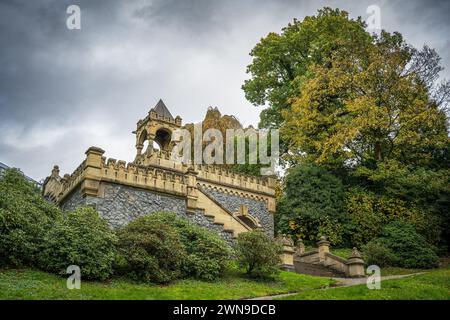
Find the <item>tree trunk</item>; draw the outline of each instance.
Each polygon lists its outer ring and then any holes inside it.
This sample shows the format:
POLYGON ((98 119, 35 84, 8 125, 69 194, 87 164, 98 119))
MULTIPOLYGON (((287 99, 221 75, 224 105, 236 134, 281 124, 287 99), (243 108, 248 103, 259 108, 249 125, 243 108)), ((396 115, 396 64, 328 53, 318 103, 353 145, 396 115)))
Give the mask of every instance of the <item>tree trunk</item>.
POLYGON ((382 161, 381 144, 379 141, 375 143, 375 159, 378 161, 382 161))

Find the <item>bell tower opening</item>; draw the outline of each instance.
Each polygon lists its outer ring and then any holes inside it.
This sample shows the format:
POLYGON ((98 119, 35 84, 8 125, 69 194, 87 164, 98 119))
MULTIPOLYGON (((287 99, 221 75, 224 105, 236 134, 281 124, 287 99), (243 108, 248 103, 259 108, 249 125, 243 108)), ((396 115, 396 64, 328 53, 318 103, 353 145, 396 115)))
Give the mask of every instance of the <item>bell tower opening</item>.
POLYGON ((172 145, 171 142, 172 132, 177 129, 181 128, 182 123, 182 119, 178 116, 174 118, 162 100, 160 99, 153 109, 152 107, 145 118, 138 121, 137 128, 133 133, 136 134, 136 148, 137 152, 135 162, 139 164, 146 164, 146 158, 150 157, 154 151, 161 151, 170 153, 172 145))
POLYGON ((171 132, 168 130, 164 128, 162 128, 157 130, 155 135, 154 142, 159 146, 161 150, 167 151, 171 151, 169 149, 169 147, 171 140, 171 132))

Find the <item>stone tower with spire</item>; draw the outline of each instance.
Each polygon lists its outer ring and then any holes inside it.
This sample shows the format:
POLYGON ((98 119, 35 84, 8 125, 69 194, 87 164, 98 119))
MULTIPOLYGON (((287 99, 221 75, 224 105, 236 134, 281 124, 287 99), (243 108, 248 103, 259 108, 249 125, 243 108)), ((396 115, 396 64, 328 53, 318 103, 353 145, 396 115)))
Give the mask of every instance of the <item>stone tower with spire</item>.
POLYGON ((151 156, 154 151, 154 142, 158 145, 160 151, 167 153, 172 149, 171 137, 174 130, 181 128, 182 124, 182 120, 179 115, 174 118, 162 100, 161 98, 154 107, 150 109, 147 115, 144 119, 140 119, 137 123, 137 128, 133 132, 136 136, 136 154, 135 163, 140 164, 146 164, 146 159, 151 156), (148 142, 148 146, 145 151, 143 149, 146 142, 148 142))

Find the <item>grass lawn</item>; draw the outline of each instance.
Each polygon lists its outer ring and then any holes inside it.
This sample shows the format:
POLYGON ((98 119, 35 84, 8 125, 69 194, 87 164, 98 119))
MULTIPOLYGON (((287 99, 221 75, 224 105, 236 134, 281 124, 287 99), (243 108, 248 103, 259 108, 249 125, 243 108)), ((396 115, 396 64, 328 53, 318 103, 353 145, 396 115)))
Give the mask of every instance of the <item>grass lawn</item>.
POLYGON ((450 300, 450 268, 448 267, 427 272, 426 274, 413 276, 400 279, 386 280, 381 282, 381 290, 369 290, 365 285, 361 285, 350 287, 345 287, 322 290, 310 290, 291 296, 284 298, 287 300, 376 300, 390 300, 431 299, 450 300))
POLYGON ((11 269, 7 270, 0 270, 0 299, 238 299, 298 291, 322 288, 335 282, 329 279, 286 272, 281 272, 278 278, 272 281, 259 281, 246 279, 243 274, 237 271, 230 271, 221 281, 207 282, 192 280, 182 280, 166 286, 136 283, 126 279, 114 279, 104 282, 98 282, 82 281, 80 290, 70 290, 66 288, 66 278, 43 272, 30 269, 11 269))

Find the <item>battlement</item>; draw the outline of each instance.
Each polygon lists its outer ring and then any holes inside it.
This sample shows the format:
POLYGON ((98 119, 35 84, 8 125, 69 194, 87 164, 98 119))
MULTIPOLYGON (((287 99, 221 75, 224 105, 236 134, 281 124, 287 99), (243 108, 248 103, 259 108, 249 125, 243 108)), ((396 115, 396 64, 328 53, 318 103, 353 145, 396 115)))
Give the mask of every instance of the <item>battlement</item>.
POLYGON ((109 182, 188 198, 190 207, 195 209, 195 202, 197 185, 204 186, 245 197, 265 200, 268 204, 270 212, 275 211, 275 193, 276 179, 271 177, 254 177, 233 172, 217 165, 196 165, 190 166, 184 165, 171 159, 169 153, 164 151, 152 152, 146 165, 103 157, 104 151, 96 147, 91 147, 86 152, 86 158, 72 174, 59 177, 59 169, 57 174, 53 172, 51 176, 46 179, 43 192, 46 197, 60 203, 74 190, 80 186, 83 196, 90 196, 101 197, 100 182, 109 182))

